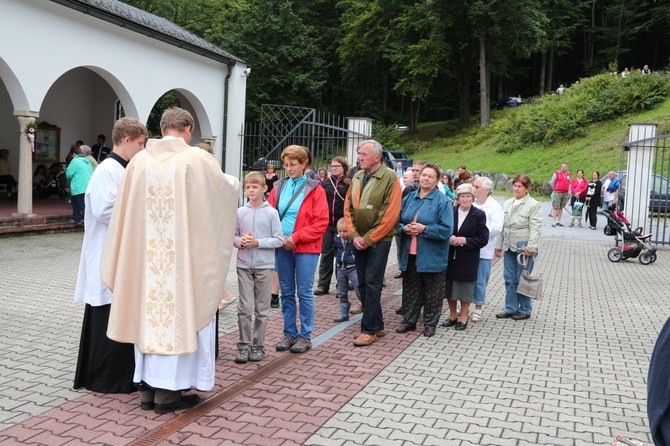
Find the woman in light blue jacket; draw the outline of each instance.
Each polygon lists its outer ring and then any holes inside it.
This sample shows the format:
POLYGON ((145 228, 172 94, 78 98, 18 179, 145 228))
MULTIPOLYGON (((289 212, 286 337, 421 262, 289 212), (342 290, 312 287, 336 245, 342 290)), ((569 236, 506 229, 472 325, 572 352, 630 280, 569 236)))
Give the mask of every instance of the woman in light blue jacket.
POLYGON ((403 273, 403 291, 401 311, 404 315, 403 322, 395 329, 399 334, 415 330, 419 314, 423 307, 424 317, 424 336, 429 337, 433 336, 441 313, 445 284, 444 273, 447 267, 449 248, 449 239, 453 231, 453 211, 451 203, 439 190, 438 186, 442 173, 440 167, 429 162, 422 169, 419 181, 419 189, 411 193, 403 199, 398 230, 402 237, 401 242, 400 269, 403 273))

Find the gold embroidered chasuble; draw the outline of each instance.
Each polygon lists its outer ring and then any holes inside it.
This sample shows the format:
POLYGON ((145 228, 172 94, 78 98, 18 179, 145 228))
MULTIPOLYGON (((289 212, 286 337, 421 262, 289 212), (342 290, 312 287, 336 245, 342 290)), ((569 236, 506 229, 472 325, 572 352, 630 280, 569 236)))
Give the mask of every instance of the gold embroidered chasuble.
POLYGON ((236 219, 239 183, 237 179, 222 172, 216 158, 202 149, 188 146, 182 138, 167 137, 148 141, 146 149, 138 153, 130 162, 121 185, 110 223, 102 260, 102 279, 114 294, 110 314, 107 336, 115 341, 135 344, 141 353, 148 354, 178 355, 195 352, 197 348, 197 332, 212 321, 222 298, 232 250, 236 219))

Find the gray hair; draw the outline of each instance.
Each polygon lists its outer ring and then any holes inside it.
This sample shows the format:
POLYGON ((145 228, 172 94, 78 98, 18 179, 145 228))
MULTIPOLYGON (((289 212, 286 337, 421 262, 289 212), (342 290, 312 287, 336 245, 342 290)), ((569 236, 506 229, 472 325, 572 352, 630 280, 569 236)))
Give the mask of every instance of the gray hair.
POLYGON ((493 184, 492 180, 485 176, 480 176, 475 179, 475 181, 479 181, 481 187, 485 189, 489 194, 491 193, 493 188, 493 184))
POLYGON ((90 155, 92 152, 92 148, 87 145, 82 145, 78 148, 81 150, 81 154, 82 154, 85 156, 90 155))
POLYGON ((373 151, 377 154, 381 156, 383 151, 383 148, 381 144, 375 140, 371 139, 362 142, 358 147, 360 149, 363 145, 368 144, 372 144, 373 148, 373 151))

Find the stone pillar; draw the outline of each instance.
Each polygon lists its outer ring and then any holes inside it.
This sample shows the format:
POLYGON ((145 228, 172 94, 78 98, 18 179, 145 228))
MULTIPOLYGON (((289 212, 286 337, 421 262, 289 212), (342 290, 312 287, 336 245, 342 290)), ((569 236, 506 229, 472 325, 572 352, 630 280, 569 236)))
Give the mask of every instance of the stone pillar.
POLYGON ((19 139, 19 161, 18 184, 17 212, 13 215, 15 216, 30 218, 35 217, 33 213, 32 188, 32 156, 33 154, 31 145, 24 131, 28 123, 35 122, 35 118, 39 115, 37 112, 23 111, 15 111, 18 120, 20 132, 19 139))
POLYGON ((631 124, 629 130, 629 143, 623 147, 628 152, 627 167, 627 175, 625 189, 624 214, 631 224, 632 228, 643 227, 646 231, 648 219, 654 154, 655 137, 657 124, 631 124))
POLYGON ((349 131, 347 142, 347 153, 346 157, 352 167, 357 163, 357 148, 365 139, 370 139, 372 132, 372 119, 363 117, 347 117, 347 127, 349 131))

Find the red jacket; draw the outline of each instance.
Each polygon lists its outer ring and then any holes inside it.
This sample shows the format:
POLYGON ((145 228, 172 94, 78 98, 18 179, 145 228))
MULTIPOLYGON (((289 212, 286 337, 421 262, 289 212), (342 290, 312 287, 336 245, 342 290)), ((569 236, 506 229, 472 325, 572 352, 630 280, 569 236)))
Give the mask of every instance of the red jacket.
MULTIPOLYGON (((325 192, 318 181, 308 178, 303 201, 300 205, 292 237, 295 244, 294 253, 305 253, 320 254, 322 246, 322 239, 328 225, 329 217, 329 211, 325 192)), ((288 176, 274 184, 273 188, 267 201, 275 208, 277 208, 278 198, 286 183, 288 176)))
POLYGON ((584 180, 583 178, 580 184, 578 180, 579 179, 574 179, 571 181, 571 185, 572 195, 575 196, 582 198, 586 196, 587 189, 588 185, 588 181, 584 180))

